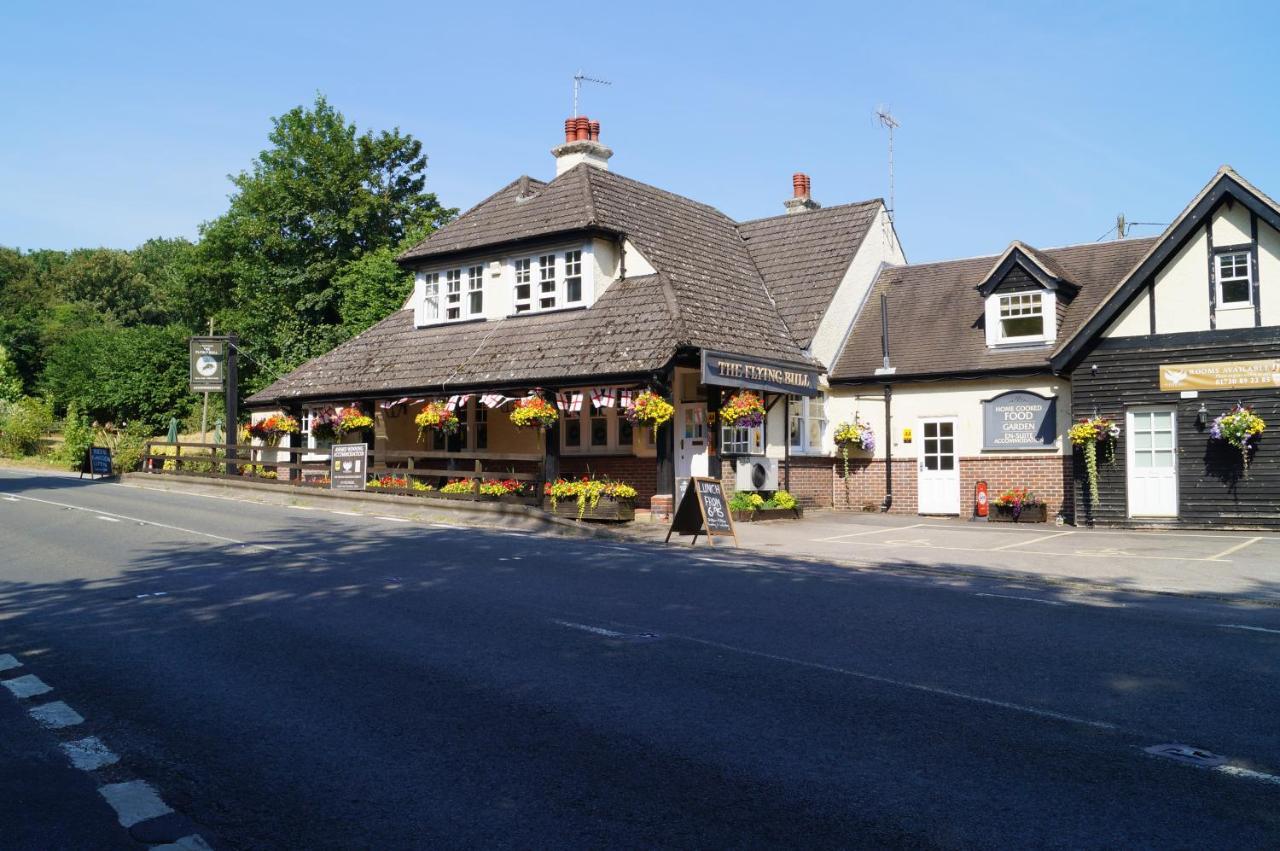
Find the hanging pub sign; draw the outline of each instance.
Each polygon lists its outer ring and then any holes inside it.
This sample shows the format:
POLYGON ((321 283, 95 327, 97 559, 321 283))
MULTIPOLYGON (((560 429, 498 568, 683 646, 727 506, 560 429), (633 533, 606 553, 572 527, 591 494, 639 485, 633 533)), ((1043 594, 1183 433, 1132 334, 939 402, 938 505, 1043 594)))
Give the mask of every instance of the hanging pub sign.
POLYGON ((190 387, 193 393, 223 393, 226 385, 226 355, 228 341, 226 337, 191 337, 189 344, 189 365, 190 387))
POLYGON ((983 414, 983 450, 1045 449, 1054 447, 1058 437, 1056 397, 1044 397, 1030 391, 1010 391, 982 402, 983 414))
POLYGON ((709 545, 714 545, 714 538, 720 536, 731 536, 737 546, 736 533, 721 482, 715 478, 693 477, 689 481, 674 515, 665 542, 669 542, 671 534, 692 535, 691 545, 696 543, 698 535, 707 535, 709 545))
POLYGON ((702 350, 702 384, 727 386, 810 397, 818 396, 820 371, 807 366, 752 357, 702 350))
POLYGON ((1280 388, 1280 360, 1270 359, 1266 360, 1165 364, 1159 366, 1159 386, 1161 391, 1218 390, 1232 390, 1254 388, 1280 388))
POLYGON ((334 490, 365 490, 367 479, 367 443, 356 444, 334 444, 331 448, 330 488, 334 490))

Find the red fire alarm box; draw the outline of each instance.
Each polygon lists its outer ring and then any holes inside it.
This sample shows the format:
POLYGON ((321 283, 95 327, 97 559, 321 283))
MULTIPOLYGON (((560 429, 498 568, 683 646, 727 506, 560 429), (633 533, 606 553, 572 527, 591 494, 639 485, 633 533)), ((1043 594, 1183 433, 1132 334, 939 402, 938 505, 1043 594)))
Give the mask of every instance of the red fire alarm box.
POLYGON ((985 518, 989 515, 988 487, 986 481, 978 481, 975 487, 975 516, 985 518))

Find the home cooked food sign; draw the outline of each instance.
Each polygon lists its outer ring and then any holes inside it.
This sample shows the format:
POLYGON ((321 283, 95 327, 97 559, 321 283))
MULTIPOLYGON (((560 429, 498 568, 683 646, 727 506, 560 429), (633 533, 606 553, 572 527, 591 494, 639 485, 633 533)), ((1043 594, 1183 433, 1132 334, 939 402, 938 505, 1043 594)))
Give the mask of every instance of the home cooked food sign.
POLYGON ((1056 402, 1056 397, 1044 397, 1028 391, 1010 391, 983 402, 983 449, 990 450, 1043 449, 1053 447, 1058 437, 1056 402))

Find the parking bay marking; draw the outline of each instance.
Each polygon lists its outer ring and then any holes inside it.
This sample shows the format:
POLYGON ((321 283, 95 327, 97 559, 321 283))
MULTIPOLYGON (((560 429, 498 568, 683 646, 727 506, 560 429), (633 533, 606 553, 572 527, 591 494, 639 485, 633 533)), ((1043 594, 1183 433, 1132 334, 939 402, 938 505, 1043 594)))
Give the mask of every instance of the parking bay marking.
POLYGON ((1231 624, 1220 624, 1221 628, 1259 632, 1280 635, 1280 629, 1275 629, 1245 625, 1231 624))
POLYGON ((1254 537, 1236 544, 1211 557, 1211 560, 1218 560, 1223 558, 1262 540, 1262 537, 1254 537))
POLYGON ((1042 541, 1067 535, 1075 534, 1075 530, 1070 530, 1051 534, 1038 536, 1030 540, 1020 540, 994 548, 990 551, 996 551, 1012 549, 1020 547, 1036 545, 1042 541))

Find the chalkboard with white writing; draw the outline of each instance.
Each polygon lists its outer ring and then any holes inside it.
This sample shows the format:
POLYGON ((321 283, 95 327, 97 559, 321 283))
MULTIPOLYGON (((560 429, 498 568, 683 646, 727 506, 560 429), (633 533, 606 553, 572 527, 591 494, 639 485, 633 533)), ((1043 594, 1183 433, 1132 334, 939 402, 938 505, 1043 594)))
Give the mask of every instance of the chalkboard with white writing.
POLYGON ((674 514, 666 539, 668 543, 672 534, 692 535, 694 544, 699 535, 707 535, 709 544, 713 544, 716 536, 732 536, 736 546, 737 540, 731 514, 721 483, 717 479, 695 477, 690 479, 687 487, 674 514))

